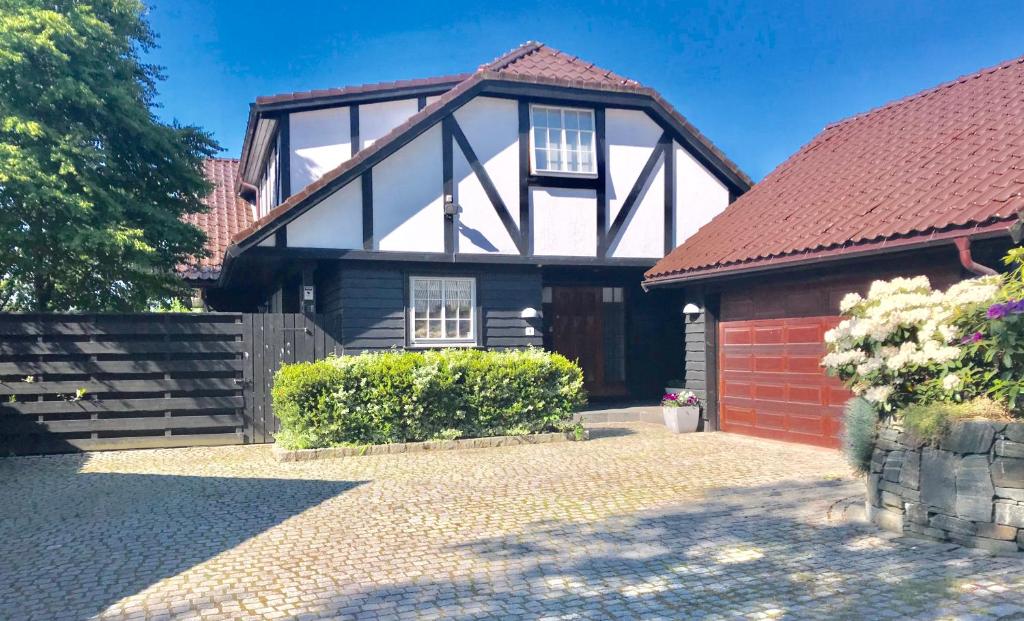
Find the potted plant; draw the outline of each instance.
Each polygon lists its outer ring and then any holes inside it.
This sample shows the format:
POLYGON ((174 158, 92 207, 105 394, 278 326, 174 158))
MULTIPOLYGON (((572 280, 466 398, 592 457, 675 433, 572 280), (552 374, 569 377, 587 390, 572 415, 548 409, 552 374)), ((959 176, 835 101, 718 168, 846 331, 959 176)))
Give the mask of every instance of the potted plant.
POLYGON ((669 392, 664 394, 661 403, 663 411, 663 416, 666 427, 673 433, 686 433, 695 432, 698 428, 700 420, 700 401, 696 394, 691 391, 684 390, 677 393, 669 392))

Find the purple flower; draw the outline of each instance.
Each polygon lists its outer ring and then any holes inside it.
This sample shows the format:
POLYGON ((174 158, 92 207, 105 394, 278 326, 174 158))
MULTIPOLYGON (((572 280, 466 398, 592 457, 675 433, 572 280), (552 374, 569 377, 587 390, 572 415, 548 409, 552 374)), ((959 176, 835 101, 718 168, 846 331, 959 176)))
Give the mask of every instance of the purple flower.
POLYGON ((665 393, 662 398, 662 401, 677 401, 678 399, 678 395, 674 393, 665 393))
POLYGON ((1005 305, 1000 303, 998 303, 990 306, 988 309, 986 314, 988 319, 1000 319, 1006 315, 1007 313, 1005 305))
POLYGON ((994 304, 989 307, 986 314, 989 319, 1001 319, 1012 314, 1020 314, 1024 313, 1024 299, 1018 300, 1010 300, 1006 302, 994 304))
POLYGON ((976 343, 983 339, 983 334, 979 331, 967 336, 966 336, 961 340, 961 344, 976 343))

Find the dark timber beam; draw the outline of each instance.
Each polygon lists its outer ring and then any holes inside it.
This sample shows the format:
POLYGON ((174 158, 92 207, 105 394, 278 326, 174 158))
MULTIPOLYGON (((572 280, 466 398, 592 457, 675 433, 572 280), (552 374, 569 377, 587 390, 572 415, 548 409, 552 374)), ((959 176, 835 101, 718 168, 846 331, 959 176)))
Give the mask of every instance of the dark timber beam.
POLYGON ((675 248, 675 168, 674 164, 675 156, 674 144, 670 142, 664 149, 664 233, 664 253, 667 254, 675 248))
POLYGON ((290 162, 290 115, 286 113, 281 115, 279 121, 278 144, 278 160, 279 164, 278 168, 279 204, 288 199, 291 195, 290 162))
POLYGON ((604 243, 597 254, 602 257, 607 255, 608 251, 620 238, 624 227, 629 218, 635 210, 644 191, 652 179, 658 162, 668 149, 666 147, 671 145, 671 138, 668 133, 663 133, 626 198, 622 204, 609 230, 604 243))
POLYGON ((598 107, 594 109, 595 133, 596 167, 597 176, 596 183, 597 212, 596 217, 598 249, 602 248, 606 242, 608 206, 606 182, 607 174, 606 149, 606 114, 604 108, 598 107))
POLYGON ((532 237, 532 225, 530 215, 530 196, 529 192, 530 160, 530 125, 529 102, 525 100, 518 100, 519 157, 519 212, 520 244, 521 254, 526 255, 532 254, 533 248, 532 237))
POLYGON ((508 209, 488 174, 485 168, 473 150, 467 138, 454 117, 448 117, 451 133, 480 183, 484 191, 511 238, 516 244, 520 254, 524 254, 524 249, 522 236, 508 209))
POLYGON ((372 167, 361 174, 362 210, 363 249, 371 252, 374 248, 373 221, 373 198, 372 167))
POLYGON ((350 142, 351 156, 355 156, 360 149, 360 122, 359 105, 353 105, 349 107, 350 123, 350 142))
MULTIPOLYGON (((453 126, 456 122, 452 116, 448 116, 443 119, 441 124, 442 142, 443 200, 446 207, 450 201, 454 203, 454 177, 453 134, 453 126)), ((456 252, 455 230, 457 214, 451 214, 443 213, 444 249, 445 254, 451 255, 456 252)))

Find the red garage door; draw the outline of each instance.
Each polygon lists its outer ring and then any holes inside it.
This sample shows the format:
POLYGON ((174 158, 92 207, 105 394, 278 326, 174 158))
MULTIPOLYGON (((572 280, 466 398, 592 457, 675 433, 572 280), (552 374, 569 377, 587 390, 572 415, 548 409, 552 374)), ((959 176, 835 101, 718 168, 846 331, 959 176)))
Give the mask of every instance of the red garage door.
POLYGON ((720 422, 722 431, 838 448, 843 404, 852 396, 837 379, 827 376, 820 366, 820 360, 825 352, 823 334, 840 320, 834 316, 734 321, 725 321, 719 324, 719 366, 720 422))

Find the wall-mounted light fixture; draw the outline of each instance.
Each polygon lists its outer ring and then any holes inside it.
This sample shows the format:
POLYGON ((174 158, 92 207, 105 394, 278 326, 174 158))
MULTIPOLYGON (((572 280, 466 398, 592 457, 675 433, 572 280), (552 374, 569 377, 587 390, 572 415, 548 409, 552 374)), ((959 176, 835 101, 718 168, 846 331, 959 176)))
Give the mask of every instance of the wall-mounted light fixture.
POLYGON ((698 315, 702 312, 700 307, 693 303, 687 303, 683 309, 683 313, 688 316, 694 316, 698 315))
POLYGON ((447 220, 452 220, 459 210, 459 206, 454 202, 452 195, 445 195, 444 210, 444 214, 447 220))
POLYGON ((542 312, 536 309, 531 307, 523 308, 520 315, 520 317, 526 319, 538 318, 542 317, 542 312))

